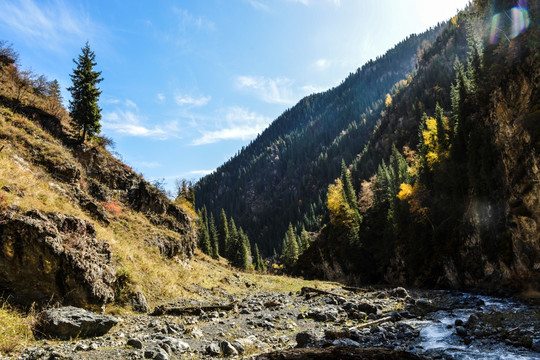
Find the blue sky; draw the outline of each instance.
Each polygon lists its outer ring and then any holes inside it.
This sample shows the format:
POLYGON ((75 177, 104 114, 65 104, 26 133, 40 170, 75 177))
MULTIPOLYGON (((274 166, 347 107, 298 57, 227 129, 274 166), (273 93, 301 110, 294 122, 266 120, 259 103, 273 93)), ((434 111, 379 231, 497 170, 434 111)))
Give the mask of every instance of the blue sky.
POLYGON ((183 0, 128 1, 110 0, 65 1, 57 0, 0 0, 0 39, 10 42, 19 54, 21 67, 60 81, 66 103, 70 94, 64 89, 71 85, 69 76, 74 66, 72 60, 78 56, 85 42, 89 41, 104 80, 101 84, 102 132, 116 142, 115 150, 123 161, 150 180, 165 179, 168 189, 173 189, 175 180, 183 178, 195 180, 222 164, 257 135, 272 121, 304 96, 336 86, 349 74, 369 60, 377 57, 410 34, 420 32, 451 17, 469 2, 462 0, 432 1, 428 0, 183 0))

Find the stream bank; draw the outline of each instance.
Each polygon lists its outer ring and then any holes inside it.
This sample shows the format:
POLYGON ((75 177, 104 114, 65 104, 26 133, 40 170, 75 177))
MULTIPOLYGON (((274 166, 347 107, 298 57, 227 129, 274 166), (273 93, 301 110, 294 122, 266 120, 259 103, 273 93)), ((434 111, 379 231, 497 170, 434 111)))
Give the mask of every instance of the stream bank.
POLYGON ((258 292, 255 285, 250 285, 250 293, 211 299, 205 303, 189 300, 180 300, 165 307, 179 310, 178 315, 150 315, 131 314, 116 316, 121 321, 102 337, 64 341, 52 340, 40 340, 19 355, 11 358, 28 359, 212 359, 222 358, 270 359, 267 354, 286 351, 293 352, 295 348, 321 349, 330 347, 381 348, 396 354, 410 354, 412 358, 457 359, 540 359, 540 313, 538 305, 528 305, 517 300, 491 297, 451 291, 417 291, 400 288, 384 290, 364 289, 345 290, 337 287, 329 291, 304 291, 286 293, 258 292), (214 311, 210 305, 218 306, 214 311), (218 305, 227 305, 222 309, 218 305))

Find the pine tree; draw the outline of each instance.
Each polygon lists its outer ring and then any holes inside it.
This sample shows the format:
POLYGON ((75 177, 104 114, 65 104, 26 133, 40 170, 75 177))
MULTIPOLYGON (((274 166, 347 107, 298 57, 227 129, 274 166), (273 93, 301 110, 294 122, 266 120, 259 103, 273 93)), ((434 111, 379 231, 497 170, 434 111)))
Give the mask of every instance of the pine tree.
POLYGON ((353 187, 350 172, 347 168, 344 160, 342 160, 341 169, 341 179, 343 186, 344 197, 348 205, 353 211, 358 212, 358 206, 356 194, 353 187))
POLYGON ((234 261, 233 265, 240 269, 246 270, 249 266, 249 252, 248 248, 246 244, 249 244, 249 240, 247 236, 241 228, 238 232, 234 261))
POLYGON ((206 207, 203 207, 203 209, 199 211, 199 247, 204 254, 211 255, 211 249, 209 232, 206 207))
POLYGON ((302 254, 304 252, 309 248, 310 244, 310 239, 309 235, 306 230, 305 227, 303 227, 300 236, 299 243, 301 251, 302 254))
POLYGON ((211 213, 208 227, 209 229, 209 234, 211 250, 210 254, 214 259, 218 259, 219 257, 219 253, 218 236, 217 231, 215 226, 215 222, 213 214, 211 213))
POLYGON ((229 229, 227 217, 223 208, 220 214, 220 219, 218 233, 218 246, 219 254, 223 257, 227 257, 227 251, 229 240, 229 229))
POLYGON ((93 70, 96 64, 95 59, 95 54, 90 49, 88 42, 82 49, 82 54, 78 56, 78 61, 73 60, 77 66, 70 75, 73 85, 67 89, 71 92, 72 98, 69 103, 70 114, 75 123, 82 131, 81 142, 85 141, 86 134, 92 135, 100 133, 101 110, 98 105, 98 102, 101 92, 97 86, 104 78, 100 78, 101 73, 93 70))
POLYGON ((239 233, 237 229, 233 218, 231 218, 229 222, 229 240, 227 246, 226 252, 226 256, 224 256, 232 262, 236 255, 236 250, 239 245, 238 244, 239 237, 239 233))
POLYGON ((290 223, 284 239, 284 245, 283 256, 285 265, 290 267, 294 265, 297 261, 299 252, 297 238, 291 223, 290 223))
POLYGON ((255 243, 253 254, 253 259, 254 267, 256 271, 263 272, 264 263, 263 262, 261 256, 259 252, 258 245, 255 243))

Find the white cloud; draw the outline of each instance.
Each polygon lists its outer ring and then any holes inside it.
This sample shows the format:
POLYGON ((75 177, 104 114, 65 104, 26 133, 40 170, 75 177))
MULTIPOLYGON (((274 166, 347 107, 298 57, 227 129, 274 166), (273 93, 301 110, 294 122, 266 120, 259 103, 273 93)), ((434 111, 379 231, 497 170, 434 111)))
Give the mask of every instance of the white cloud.
POLYGON ((261 76, 238 76, 236 80, 236 86, 241 89, 246 89, 251 90, 262 100, 268 103, 283 104, 291 105, 298 99, 296 99, 292 90, 293 81, 285 77, 279 77, 274 79, 261 76))
POLYGON ((190 171, 185 175, 192 176, 204 176, 209 174, 215 171, 215 169, 211 169, 213 170, 194 170, 190 171))
POLYGON ((14 2, 6 1, 0 1, 0 24, 10 28, 31 41, 34 45, 52 50, 61 51, 65 45, 81 44, 81 39, 95 38, 97 27, 92 24, 87 16, 68 7, 69 2, 59 1, 46 2, 29 0, 23 0, 14 2))
POLYGON ((137 107, 136 103, 128 99, 126 99, 125 104, 127 107, 131 107, 136 109, 137 107))
POLYGON ((148 127, 143 124, 140 116, 134 112, 121 110, 108 112, 103 114, 102 126, 104 130, 109 130, 122 135, 144 137, 149 137, 156 138, 160 140, 165 140, 173 137, 177 137, 178 129, 177 122, 173 121, 165 124, 152 127, 148 127))
POLYGON ((287 0, 287 2, 298 3, 303 4, 301 5, 309 6, 310 3, 309 0, 287 0))
POLYGON ((253 138, 264 130, 271 121, 271 119, 241 107, 230 107, 225 113, 222 121, 218 124, 217 129, 211 130, 205 130, 201 131, 202 135, 193 141, 191 145, 202 145, 214 143, 225 140, 245 140, 253 138))
POLYGON ((175 95, 175 102, 180 106, 185 106, 185 105, 198 107, 206 105, 211 99, 211 97, 210 96, 206 97, 202 96, 197 98, 195 98, 189 95, 180 94, 176 94, 178 95, 175 95))
POLYGON ((307 95, 317 93, 319 93, 327 90, 328 89, 320 86, 310 85, 305 85, 301 87, 302 92, 307 95))
POLYGON ((166 99, 165 95, 161 93, 159 93, 156 95, 158 102, 163 103, 166 99))
POLYGON ((215 23, 211 21, 204 17, 196 16, 187 11, 188 10, 175 8, 172 10, 178 15, 181 28, 195 27, 202 30, 211 31, 215 31, 216 27, 215 23))
POLYGON ((270 9, 268 5, 260 1, 254 0, 249 0, 250 5, 256 9, 260 10, 269 11, 270 9))
POLYGON ((322 71, 323 71, 329 68, 331 64, 332 63, 328 60, 323 58, 324 59, 319 59, 315 61, 314 66, 317 70, 322 71))

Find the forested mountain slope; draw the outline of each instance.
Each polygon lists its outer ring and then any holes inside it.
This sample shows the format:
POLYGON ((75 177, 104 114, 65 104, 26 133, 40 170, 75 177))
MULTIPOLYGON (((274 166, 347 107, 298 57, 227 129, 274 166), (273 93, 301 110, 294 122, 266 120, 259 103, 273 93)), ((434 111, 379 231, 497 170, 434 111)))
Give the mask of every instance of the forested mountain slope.
POLYGON ((282 239, 290 222, 299 230, 304 226, 309 230, 316 230, 325 211, 326 191, 328 184, 339 175, 342 160, 350 163, 362 150, 368 142, 381 111, 385 106, 386 95, 405 87, 411 78, 408 74, 414 71, 418 58, 423 56, 424 49, 433 42, 446 25, 441 25, 420 35, 412 35, 381 57, 369 62, 352 74, 338 86, 325 92, 306 97, 293 107, 285 112, 248 146, 213 173, 203 178, 195 186, 197 208, 205 207, 217 219, 221 209, 225 210, 259 247, 263 253, 269 256, 274 248, 280 251, 282 239))
POLYGON ((350 202, 332 186, 328 192, 329 218, 317 241, 297 262, 298 271, 306 276, 324 277, 358 283, 382 281, 420 286, 499 289, 539 289, 540 285, 540 173, 539 169, 540 119, 540 58, 538 22, 539 1, 518 5, 513 1, 478 1, 454 18, 433 46, 425 52, 414 79, 392 99, 392 103, 381 117, 366 149, 353 163, 346 175, 354 185, 358 198, 358 203, 350 202), (340 206, 330 207, 333 198, 340 206))

